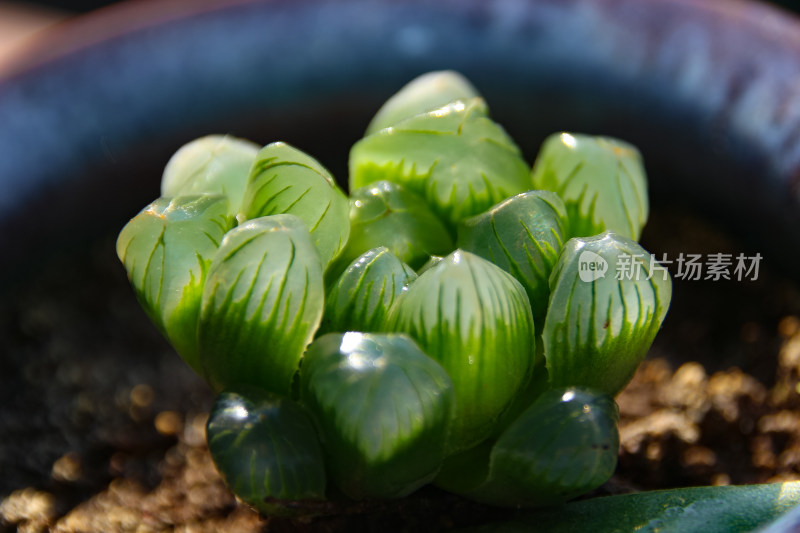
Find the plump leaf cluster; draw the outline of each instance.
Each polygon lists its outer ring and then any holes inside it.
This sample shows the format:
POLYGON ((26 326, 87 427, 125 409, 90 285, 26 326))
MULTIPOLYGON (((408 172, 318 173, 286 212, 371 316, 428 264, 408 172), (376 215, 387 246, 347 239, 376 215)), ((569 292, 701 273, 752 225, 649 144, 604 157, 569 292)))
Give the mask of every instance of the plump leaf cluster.
POLYGON ((646 180, 640 156, 631 145, 609 138, 563 133, 547 138, 531 171, 511 137, 490 117, 486 104, 469 82, 453 72, 436 72, 414 80, 388 101, 350 152, 349 198, 319 161, 291 146, 279 142, 262 147, 228 136, 206 136, 180 148, 165 167, 161 197, 128 222, 118 238, 118 252, 143 308, 184 358, 219 394, 208 424, 208 441, 215 463, 236 494, 267 514, 324 513, 324 500, 335 493, 356 499, 402 497, 430 482, 476 500, 499 505, 549 505, 589 492, 607 480, 615 468, 618 444, 616 395, 627 383, 650 346, 670 304, 670 278, 636 241, 647 218, 646 180))

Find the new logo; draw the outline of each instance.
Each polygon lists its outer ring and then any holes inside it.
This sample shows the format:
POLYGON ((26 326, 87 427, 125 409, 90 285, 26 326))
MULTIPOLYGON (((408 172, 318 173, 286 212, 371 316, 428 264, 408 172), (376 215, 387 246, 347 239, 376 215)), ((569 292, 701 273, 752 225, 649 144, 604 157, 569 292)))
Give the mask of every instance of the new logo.
POLYGON ((608 263, 604 258, 597 254, 588 250, 582 252, 579 257, 579 276, 582 282, 590 282, 604 277, 608 269, 608 263))

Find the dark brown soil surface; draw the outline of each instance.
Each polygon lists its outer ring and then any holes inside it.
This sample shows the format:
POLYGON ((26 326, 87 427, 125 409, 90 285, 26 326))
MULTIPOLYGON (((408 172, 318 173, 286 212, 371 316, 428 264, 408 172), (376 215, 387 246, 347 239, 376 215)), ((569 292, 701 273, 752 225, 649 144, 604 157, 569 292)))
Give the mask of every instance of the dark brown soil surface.
MULTIPOLYGON (((113 235, 90 250, 77 252, 37 271, 0 305, 0 531, 125 532, 176 531, 439 531, 513 515, 513 511, 489 509, 427 487, 401 502, 353 505, 337 516, 302 522, 263 519, 230 495, 214 469, 204 443, 204 422, 213 398, 205 384, 182 363, 140 311, 113 252, 113 235)), ((621 449, 617 474, 598 492, 603 494, 696 485, 757 483, 800 479, 800 293, 797 282, 780 277, 765 258, 758 281, 676 282, 672 309, 649 357, 618 401, 621 412, 621 449)), ((688 217, 656 214, 645 235, 645 246, 659 253, 747 251, 688 217)))

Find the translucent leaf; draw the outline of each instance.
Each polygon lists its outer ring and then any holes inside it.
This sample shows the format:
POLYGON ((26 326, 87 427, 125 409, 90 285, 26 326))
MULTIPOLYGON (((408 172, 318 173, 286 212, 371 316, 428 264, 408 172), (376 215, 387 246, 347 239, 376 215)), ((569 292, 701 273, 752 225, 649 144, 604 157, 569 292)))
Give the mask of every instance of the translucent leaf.
POLYGON ((237 496, 263 513, 270 515, 312 514, 320 501, 325 499, 326 472, 320 443, 311 419, 302 407, 288 399, 256 388, 242 386, 220 393, 211 410, 207 426, 207 439, 212 458, 218 470, 230 488, 237 496))
POLYGON ((350 189, 354 190, 378 181, 385 180, 396 182, 423 197, 435 213, 453 229, 460 220, 480 213, 508 197, 528 190, 530 183, 528 169, 517 147, 501 127, 488 118, 486 106, 482 99, 477 98, 469 101, 457 101, 430 112, 412 117, 364 138, 354 145, 350 154, 350 189))
POLYGON ((466 101, 481 96, 468 80, 458 73, 453 71, 437 71, 424 74, 411 81, 385 103, 371 121, 366 131, 367 136, 387 127, 392 126, 407 118, 437 109, 456 100, 466 101))
POLYGON ((232 230, 226 235, 211 265, 203 295, 199 329, 199 339, 203 373, 210 384, 218 390, 239 383, 251 384, 279 394, 288 394, 301 357, 320 323, 324 304, 324 294, 321 263, 305 224, 294 215, 276 215, 251 220, 232 230))
MULTIPOLYGON (((590 531, 600 533, 646 532, 653 533, 755 533, 800 503, 800 482, 789 482, 757 485, 698 487, 662 490, 587 499, 548 509, 532 511, 519 515, 512 521, 469 529, 474 533, 511 533, 536 531, 542 533, 572 533, 578 531, 590 531)), ((788 533, 796 529, 776 529, 788 533)))
POLYGON ((138 299, 143 308, 188 364, 198 371, 197 323, 204 283, 212 258, 224 236, 234 221, 228 216, 229 204, 227 197, 219 195, 208 195, 158 199, 143 210, 124 227, 117 240, 117 254, 125 267, 138 299))
POLYGON ((567 216, 563 201, 555 194, 548 191, 529 191, 510 198, 494 206, 485 213, 462 221, 458 229, 458 247, 476 254, 492 262, 514 276, 524 287, 530 300, 535 321, 540 328, 547 311, 549 292, 548 279, 567 236, 567 216))
POLYGON ((315 245, 318 249, 324 268, 339 254, 349 237, 349 204, 347 198, 339 188, 329 172, 314 159, 301 151, 284 143, 277 142, 268 145, 259 152, 253 167, 247 187, 242 212, 245 219, 281 214, 291 214, 300 218, 309 228, 315 245))
POLYGON ((227 196, 230 203, 229 215, 235 216, 240 209, 251 167, 260 147, 252 142, 226 135, 209 135, 190 142, 179 149, 168 162, 163 173, 161 187, 162 196, 167 197, 185 195, 217 193, 227 196))
POLYGON ((422 266, 418 268, 417 272, 418 276, 435 266, 445 258, 439 255, 432 255, 422 266))
POLYGON ((380 247, 366 252, 350 265, 329 292, 326 298, 326 308, 321 330, 327 332, 337 332, 352 331, 373 332, 382 331, 388 310, 396 298, 417 276, 411 268, 400 260, 385 247, 380 247))
POLYGON ((553 386, 586 386, 615 396, 628 382, 648 350, 667 312, 671 298, 671 280, 668 273, 647 251, 630 239, 609 232, 593 237, 572 239, 566 243, 550 278, 551 300, 542 336, 550 381, 553 386))
POLYGON ((319 338, 311 345, 304 360, 301 376, 302 400, 315 416, 321 430, 333 478, 342 491, 354 498, 390 498, 404 496, 428 482, 434 477, 441 463, 453 401, 451 381, 443 368, 422 352, 412 340, 404 335, 350 333, 330 334, 319 338))
POLYGON ((570 388, 566 389, 552 389, 546 392, 503 433, 491 449, 486 480, 478 486, 455 491, 480 502, 504 506, 541 506, 557 504, 586 493, 600 486, 610 478, 616 466, 619 443, 617 406, 610 397, 587 390, 570 388))
POLYGON ((631 145, 613 138, 563 133, 550 136, 543 145, 534 165, 532 177, 534 188, 554 191, 564 200, 569 217, 571 237, 582 237, 594 235, 609 230, 637 241, 649 214, 646 176, 641 157, 637 149, 631 145))
POLYGON ((350 236, 346 247, 337 261, 340 266, 331 269, 339 271, 365 252, 380 246, 385 246, 402 261, 417 269, 433 254, 448 254, 454 249, 453 242, 448 231, 419 196, 392 182, 380 181, 352 192, 350 203, 350 236))
POLYGON ((390 310, 387 326, 389 330, 407 333, 418 342, 426 353, 441 363, 453 381, 456 404, 450 447, 452 451, 469 448, 489 435, 498 417, 528 380, 533 365, 534 349, 534 332, 530 306, 524 289, 512 276, 488 261, 470 253, 457 250, 426 271, 399 296, 390 310))

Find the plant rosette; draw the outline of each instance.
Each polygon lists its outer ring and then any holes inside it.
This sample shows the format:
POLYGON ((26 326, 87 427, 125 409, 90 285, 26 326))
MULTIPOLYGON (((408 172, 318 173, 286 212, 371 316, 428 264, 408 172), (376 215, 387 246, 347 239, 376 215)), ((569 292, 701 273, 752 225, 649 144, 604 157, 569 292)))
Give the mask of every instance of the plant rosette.
POLYGON ((619 440, 616 396, 625 386, 648 351, 669 307, 672 285, 666 270, 636 242, 648 216, 647 184, 641 156, 633 146, 612 138, 563 133, 547 138, 531 170, 511 138, 491 119, 486 103, 470 83, 454 72, 436 72, 411 81, 384 105, 350 153, 349 199, 321 163, 296 148, 278 142, 262 147, 228 136, 205 136, 178 150, 164 172, 161 197, 131 220, 119 235, 117 250, 142 307, 187 363, 219 393, 207 426, 209 447, 216 466, 234 493, 261 512, 272 515, 314 514, 330 508, 325 499, 345 497, 356 500, 400 498, 429 483, 491 505, 543 507, 562 503, 603 485, 615 470, 619 440), (619 276, 622 264, 635 275, 619 276))

